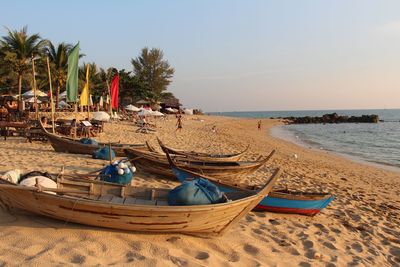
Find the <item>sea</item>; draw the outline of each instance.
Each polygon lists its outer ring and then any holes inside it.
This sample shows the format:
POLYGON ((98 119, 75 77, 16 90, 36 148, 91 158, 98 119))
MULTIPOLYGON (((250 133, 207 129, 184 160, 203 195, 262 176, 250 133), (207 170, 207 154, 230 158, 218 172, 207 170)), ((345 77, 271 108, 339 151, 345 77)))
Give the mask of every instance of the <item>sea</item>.
POLYGON ((340 115, 355 116, 377 114, 382 121, 378 123, 352 123, 330 124, 296 124, 279 126, 271 129, 271 134, 276 137, 310 148, 329 151, 346 156, 357 161, 361 161, 396 171, 400 171, 400 109, 369 109, 365 110, 312 110, 290 111, 266 111, 244 112, 214 112, 209 115, 213 115, 250 118, 267 118, 317 116, 335 112, 340 115))

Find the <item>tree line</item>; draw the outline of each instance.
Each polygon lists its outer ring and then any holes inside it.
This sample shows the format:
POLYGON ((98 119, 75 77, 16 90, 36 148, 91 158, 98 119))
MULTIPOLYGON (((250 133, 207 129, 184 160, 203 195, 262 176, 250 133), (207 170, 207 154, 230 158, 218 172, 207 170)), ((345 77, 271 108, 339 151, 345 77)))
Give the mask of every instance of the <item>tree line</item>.
MULTIPOLYGON (((51 79, 54 94, 58 105, 60 93, 65 90, 68 66, 68 57, 73 47, 70 43, 63 42, 56 44, 47 39, 42 38, 39 33, 29 34, 26 26, 19 30, 13 30, 7 29, 7 35, 0 38, 0 94, 16 94, 20 96, 26 89, 34 87, 32 65, 35 64, 35 76, 37 89, 47 92, 49 91, 49 80, 47 74, 47 67, 46 58, 48 57, 50 63, 51 79)), ((95 62, 83 63, 79 68, 79 87, 82 91, 86 78, 86 68, 89 63, 90 67, 89 85, 90 91, 96 101, 102 96, 106 96, 114 74, 119 73, 119 101, 127 100, 132 103, 142 99, 154 104, 165 99, 174 98, 173 94, 167 91, 167 87, 172 81, 174 69, 164 58, 162 50, 155 48, 150 49, 145 46, 137 57, 131 59, 132 72, 124 69, 118 70, 114 67, 104 68, 98 67, 95 62)), ((79 56, 84 57, 85 53, 79 56)))

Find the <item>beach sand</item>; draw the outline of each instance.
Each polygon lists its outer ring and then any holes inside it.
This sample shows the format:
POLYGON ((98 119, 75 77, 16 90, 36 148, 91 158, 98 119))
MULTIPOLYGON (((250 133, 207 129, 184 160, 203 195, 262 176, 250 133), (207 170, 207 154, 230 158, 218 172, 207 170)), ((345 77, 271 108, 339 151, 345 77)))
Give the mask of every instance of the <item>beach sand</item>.
MULTIPOLYGON (((284 171, 279 183, 293 189, 330 192, 337 196, 330 206, 314 217, 257 212, 251 212, 222 237, 207 239, 178 234, 146 234, 98 228, 59 221, 15 210, 9 211, 4 208, 0 209, 0 266, 19 265, 75 265, 196 266, 370 266, 400 266, 400 174, 355 162, 324 151, 311 150, 270 136, 267 131, 272 127, 281 123, 277 120, 262 120, 263 130, 257 131, 257 120, 204 116, 184 116, 182 132, 175 133, 175 119, 157 120, 157 134, 137 134, 131 123, 125 122, 106 124, 105 132, 97 139, 103 141, 119 141, 129 143, 149 141, 153 146, 157 146, 156 135, 166 144, 178 148, 221 153, 240 151, 250 144, 250 149, 244 159, 254 160, 260 155, 266 155, 273 149, 278 149, 273 160, 260 170, 242 181, 252 184, 261 184, 275 167, 281 167, 284 171), (215 124, 217 133, 210 131, 215 124)), ((0 172, 18 168, 24 171, 41 170, 56 172, 64 165, 67 170, 91 171, 101 168, 107 162, 93 159, 88 155, 55 153, 49 144, 37 142, 31 144, 20 138, 11 138, 6 141, 0 140, 0 172)), ((173 188, 178 182, 157 179, 152 175, 136 173, 133 184, 173 188)))

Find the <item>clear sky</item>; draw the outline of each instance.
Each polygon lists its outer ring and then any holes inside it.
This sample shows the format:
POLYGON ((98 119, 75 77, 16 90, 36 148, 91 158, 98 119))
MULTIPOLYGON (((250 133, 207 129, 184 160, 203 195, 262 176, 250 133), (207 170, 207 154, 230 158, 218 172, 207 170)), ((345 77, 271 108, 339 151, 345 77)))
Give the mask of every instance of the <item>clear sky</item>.
MULTIPOLYGON (((239 1, 227 0, 175 1, 171 0, 113 1, 88 0, 80 1, 27 1, 14 0, 1 2, 0 24, 13 29, 19 29, 27 24, 30 33, 38 33, 56 43, 63 41, 74 43, 80 41, 82 52, 87 55, 81 61, 94 61, 103 68, 111 66, 133 70, 129 60, 137 56, 144 46, 160 48, 164 51, 165 57, 176 70, 170 89, 188 107, 199 107, 206 111, 231 111, 378 108, 400 108, 400 1, 339 0, 335 1, 299 0, 288 1, 282 0, 239 1)), ((6 35, 5 27, 0 27, 0 36, 6 35)))

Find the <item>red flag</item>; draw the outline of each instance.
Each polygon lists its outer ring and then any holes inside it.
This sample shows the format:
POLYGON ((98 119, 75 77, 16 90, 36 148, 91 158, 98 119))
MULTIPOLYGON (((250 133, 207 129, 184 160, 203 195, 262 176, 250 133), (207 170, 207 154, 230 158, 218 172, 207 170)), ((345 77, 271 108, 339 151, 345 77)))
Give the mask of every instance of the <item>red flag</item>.
POLYGON ((111 88, 111 92, 112 108, 118 109, 118 99, 119 81, 119 76, 117 73, 112 80, 111 88))

